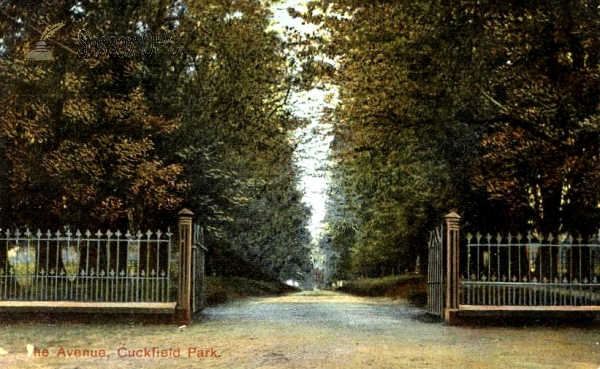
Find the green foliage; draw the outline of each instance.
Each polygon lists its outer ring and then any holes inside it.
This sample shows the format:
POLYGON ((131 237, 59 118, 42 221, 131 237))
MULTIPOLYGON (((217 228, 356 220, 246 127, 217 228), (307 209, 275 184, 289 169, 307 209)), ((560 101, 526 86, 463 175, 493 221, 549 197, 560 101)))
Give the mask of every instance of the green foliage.
POLYGON ((340 273, 373 276, 390 274, 414 268, 418 256, 424 261, 427 232, 450 210, 460 212, 465 228, 522 230, 535 228, 543 232, 565 232, 589 234, 599 222, 598 129, 598 80, 599 60, 598 3, 585 1, 551 2, 436 1, 432 2, 355 1, 314 1, 305 19, 323 25, 320 50, 333 62, 328 68, 316 68, 323 78, 338 86, 340 103, 329 118, 335 125, 332 150, 338 166, 333 176, 328 218, 334 248, 347 259, 340 273))
POLYGON ((237 277, 207 277, 207 297, 207 304, 211 306, 234 301, 246 298, 257 297, 261 297, 278 296, 287 293, 297 292, 298 289, 279 282, 268 282, 237 277))
POLYGON ((342 292, 358 296, 379 297, 385 297, 405 299, 416 305, 423 306, 426 304, 427 290, 427 280, 421 275, 400 275, 396 276, 390 276, 379 278, 366 278, 353 280, 335 290, 342 292), (425 301, 422 300, 425 296, 425 301))
MULTIPOLYGON (((76 20, 63 10, 69 5, 58 1, 30 10, 17 4, 4 6, 2 14, 3 29, 10 29, 18 18, 27 26, 20 31, 20 37, 10 33, 4 37, 11 51, 2 61, 2 105, 5 112, 0 119, 1 139, 4 149, 2 154, 4 203, 2 207, 4 219, 10 219, 18 226, 27 225, 44 228, 70 224, 74 227, 103 227, 128 223, 134 230, 151 224, 148 213, 172 212, 180 206, 182 199, 177 193, 187 185, 177 179, 183 167, 176 163, 169 164, 156 155, 155 145, 174 130, 177 124, 172 117, 166 117, 151 113, 146 93, 139 79, 145 67, 143 56, 128 58, 80 58, 70 46, 79 29, 88 29, 97 34, 132 34, 134 29, 121 28, 119 22, 100 22, 92 4, 88 4, 87 11, 95 15, 76 20), (55 23, 61 21, 67 25, 52 37, 57 41, 52 46, 54 61, 47 63, 26 61, 20 51, 32 49, 39 38, 37 27, 48 27, 51 21, 55 23)), ((124 18, 145 19, 145 8, 130 6, 125 11, 105 5, 102 10, 109 14, 119 13, 124 18)), ((157 29, 163 24, 150 24, 157 29)))
POLYGON ((3 221, 19 227, 56 228, 68 224, 73 228, 122 228, 139 229, 174 226, 177 211, 188 206, 196 215, 196 221, 205 228, 210 272, 225 274, 245 273, 263 277, 284 278, 306 267, 310 237, 305 229, 310 215, 297 188, 298 176, 288 135, 302 123, 283 109, 292 86, 282 41, 276 33, 267 30, 271 16, 267 3, 259 1, 155 1, 127 3, 92 1, 82 2, 80 12, 75 12, 70 1, 55 0, 36 6, 15 1, 5 2, 0 13, 0 23, 7 52, 0 57, 0 105, 1 185, 0 211, 3 221), (141 28, 154 33, 171 32, 171 41, 150 55, 145 55, 139 42, 134 45, 135 54, 121 57, 98 55, 94 40, 101 36, 138 37, 141 28), (47 41, 55 59, 50 62, 25 61, 23 55, 34 48, 44 27, 60 22, 66 25, 47 41), (80 32, 84 28, 91 54, 81 58, 80 32))
POLYGON ((339 66, 330 76, 340 88, 340 103, 331 119, 335 122, 335 138, 332 146, 333 156, 337 163, 332 182, 332 195, 329 207, 328 220, 331 224, 334 249, 343 256, 340 273, 376 276, 397 273, 414 268, 416 257, 424 251, 419 245, 424 231, 439 214, 440 195, 445 192, 448 179, 444 162, 439 159, 431 123, 418 103, 426 91, 421 91, 410 63, 419 51, 408 49, 411 41, 406 31, 407 25, 414 20, 405 7, 387 4, 371 4, 354 8, 348 4, 334 3, 328 10, 335 15, 325 18, 325 27, 331 35, 331 43, 327 45, 326 52, 331 59, 339 60, 339 66), (341 18, 334 14, 347 14, 341 18))
POLYGON ((182 149, 175 154, 185 162, 184 177, 191 185, 187 202, 210 232, 206 243, 213 249, 219 248, 209 265, 211 272, 227 275, 244 275, 253 274, 257 277, 269 276, 284 279, 293 274, 309 260, 306 246, 310 240, 306 228, 310 214, 301 201, 302 196, 297 187, 299 176, 298 170, 292 160, 293 149, 289 142, 289 134, 301 123, 282 108, 292 87, 289 79, 283 41, 273 32, 267 32, 270 14, 266 5, 256 1, 223 3, 215 1, 209 7, 206 1, 189 5, 196 13, 194 30, 203 36, 194 40, 194 47, 198 54, 191 64, 193 71, 188 79, 180 85, 184 95, 189 97, 183 104, 183 114, 176 140, 182 149), (228 260, 232 258, 238 260, 234 269, 228 260), (241 265, 254 266, 249 271, 241 265))

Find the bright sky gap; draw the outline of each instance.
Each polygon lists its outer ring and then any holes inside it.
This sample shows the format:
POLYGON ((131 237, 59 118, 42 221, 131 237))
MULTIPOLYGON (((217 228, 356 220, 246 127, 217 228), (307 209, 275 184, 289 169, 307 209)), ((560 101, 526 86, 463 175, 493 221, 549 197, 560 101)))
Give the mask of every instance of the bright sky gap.
MULTIPOLYGON (((309 229, 313 238, 313 242, 317 242, 323 227, 322 223, 325 215, 326 192, 328 185, 327 167, 331 138, 328 134, 332 127, 320 122, 322 111, 325 106, 325 98, 330 92, 318 89, 313 90, 292 96, 289 106, 295 115, 310 121, 308 125, 297 130, 294 134, 294 140, 299 140, 296 154, 296 158, 303 173, 300 185, 304 193, 303 201, 310 206, 312 211, 312 217, 309 229)), ((299 0, 288 0, 273 6, 274 15, 273 20, 275 29, 281 29, 286 26, 306 33, 316 31, 316 26, 303 23, 302 19, 291 18, 286 10, 291 7, 299 11, 306 10, 305 1, 299 0)))

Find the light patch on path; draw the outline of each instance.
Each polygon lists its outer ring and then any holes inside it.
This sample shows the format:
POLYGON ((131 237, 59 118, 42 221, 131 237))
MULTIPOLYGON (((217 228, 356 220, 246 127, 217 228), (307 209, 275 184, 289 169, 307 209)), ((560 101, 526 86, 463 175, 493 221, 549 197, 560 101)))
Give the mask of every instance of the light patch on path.
POLYGON ((325 303, 358 304, 401 304, 406 302, 402 300, 395 300, 388 298, 371 298, 359 297, 345 294, 337 293, 330 291, 317 290, 315 291, 304 291, 297 293, 276 297, 268 298, 257 300, 258 303, 263 303, 267 304, 274 303, 325 303))

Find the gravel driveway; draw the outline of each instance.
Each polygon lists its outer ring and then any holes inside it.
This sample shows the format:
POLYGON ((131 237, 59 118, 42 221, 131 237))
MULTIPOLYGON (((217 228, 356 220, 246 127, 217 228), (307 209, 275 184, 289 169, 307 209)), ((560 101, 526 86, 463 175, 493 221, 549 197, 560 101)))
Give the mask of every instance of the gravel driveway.
POLYGON ((407 324, 414 324, 416 320, 425 316, 423 310, 405 305, 392 304, 385 300, 373 301, 337 295, 326 291, 322 292, 306 292, 284 297, 260 300, 209 308, 205 312, 207 322, 260 322, 274 324, 289 324, 318 325, 332 329, 367 329, 379 331, 384 331, 392 329, 400 329, 407 324))
POLYGON ((243 367, 275 367, 302 368, 316 365, 320 367, 361 368, 367 367, 392 368, 600 368, 600 330, 595 322, 585 326, 532 322, 530 326, 514 323, 509 326, 486 326, 450 327, 432 318, 419 309, 401 303, 383 299, 366 299, 326 292, 304 292, 283 297, 259 300, 212 308, 206 311, 206 324, 226 324, 244 328, 248 339, 257 343, 246 347, 243 354, 246 360, 236 362, 243 367))
POLYGON ((206 309, 202 322, 183 328, 172 326, 125 326, 110 323, 100 324, 46 325, 20 324, 1 326, 0 346, 9 353, 0 356, 0 368, 186 368, 487 368, 586 368, 595 369, 600 367, 600 329, 594 321, 585 326, 561 325, 532 325, 451 327, 430 318, 421 310, 402 303, 383 299, 365 299, 329 292, 310 291, 281 297, 251 300, 206 309), (61 348, 65 351, 77 349, 105 349, 107 358, 56 356, 61 348), (27 357, 26 344, 49 351, 49 357, 27 357), (126 356, 130 351, 134 356, 126 356))

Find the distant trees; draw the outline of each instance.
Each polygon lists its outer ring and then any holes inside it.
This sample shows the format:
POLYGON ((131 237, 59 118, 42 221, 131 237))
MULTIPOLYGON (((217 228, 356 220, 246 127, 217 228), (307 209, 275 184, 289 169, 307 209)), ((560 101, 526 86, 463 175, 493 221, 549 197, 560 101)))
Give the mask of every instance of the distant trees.
POLYGON ((333 247, 349 259, 340 274, 378 275, 413 269, 418 255, 423 255, 427 231, 438 223, 444 213, 455 210, 462 214, 464 227, 486 230, 508 229, 517 230, 536 229, 542 232, 567 232, 588 234, 598 226, 599 216, 598 118, 599 14, 598 3, 585 1, 550 2, 437 1, 429 2, 347 1, 314 1, 305 19, 322 25, 320 50, 334 63, 323 62, 313 69, 338 86, 340 103, 331 117, 336 126, 332 153, 338 164, 333 181, 329 215, 333 247))
POLYGON ((7 226, 53 228, 61 226, 140 229, 173 226, 177 211, 186 205, 196 214, 196 220, 206 228, 210 271, 219 274, 253 273, 258 276, 285 278, 307 264, 309 235, 306 226, 310 215, 297 188, 298 174, 287 135, 301 123, 284 109, 291 82, 282 39, 268 29, 270 12, 267 4, 257 1, 153 1, 132 3, 87 1, 74 5, 69 1, 55 0, 39 4, 5 1, 0 12, 0 27, 3 38, 0 74, 0 217, 7 226), (34 49, 43 28, 61 22, 66 25, 47 41, 55 60, 51 62, 26 61, 23 55, 34 49))

